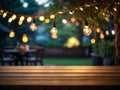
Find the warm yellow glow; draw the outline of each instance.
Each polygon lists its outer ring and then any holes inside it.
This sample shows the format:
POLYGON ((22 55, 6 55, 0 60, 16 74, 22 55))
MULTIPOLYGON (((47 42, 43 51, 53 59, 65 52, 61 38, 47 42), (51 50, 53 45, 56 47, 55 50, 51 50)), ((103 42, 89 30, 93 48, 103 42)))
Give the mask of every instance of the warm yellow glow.
POLYGON ((55 15, 51 14, 53 15, 50 15, 50 18, 53 19, 55 18, 55 15))
POLYGON ((95 42, 95 39, 91 39, 91 44, 95 44, 96 40, 95 42))
POLYGON ((66 44, 64 45, 69 48, 75 47, 78 47, 80 44, 79 40, 76 39, 78 38, 72 37, 68 39, 66 44))
POLYGON ((75 22, 77 20, 75 18, 71 18, 71 22, 75 22))
POLYGON ((45 19, 45 23, 49 23, 50 21, 50 19, 45 19))
POLYGON ((97 28, 96 31, 98 33, 100 33, 101 29, 100 31, 100 28, 97 28))
POLYGON ((61 11, 57 12, 60 14, 63 14, 63 12, 61 11))
POLYGON ((30 29, 33 31, 35 31, 37 28, 36 24, 34 23, 33 22, 30 26, 30 29))
POLYGON ((113 10, 116 11, 117 11, 117 8, 114 7, 113 10))
POLYGON ((28 17, 27 20, 27 22, 31 22, 32 21, 32 17, 28 17))
POLYGON ((12 18, 9 18, 8 21, 10 24, 12 22, 12 18))
POLYGON ((16 19, 16 15, 14 15, 16 14, 12 15, 11 19, 12 17, 12 20, 14 20, 16 19))
POLYGON ((26 42, 27 44, 28 40, 27 34, 23 34, 22 40, 25 44, 26 42))
POLYGON ((3 14, 3 18, 5 18, 7 16, 7 12, 4 12, 3 14))
POLYGON ((22 16, 20 17, 20 21, 22 21, 26 18, 23 16, 22 16))
POLYGON ((107 29, 105 33, 107 34, 105 35, 109 35, 109 31, 107 29))
POLYGON ((22 25, 23 23, 23 21, 19 21, 18 24, 18 25, 22 25))
POLYGON ((104 39, 104 34, 102 33, 100 33, 100 38, 103 39, 104 39))
POLYGON ((92 32, 90 27, 88 26, 84 26, 83 32, 85 36, 86 35, 89 36, 92 32))
POLYGON ((51 32, 50 30, 51 34, 57 34, 57 29, 54 27, 52 27, 51 32))
POLYGON ((54 39, 57 39, 58 38, 57 34, 53 33, 52 35, 51 33, 51 37, 54 39))
POLYGON ((44 21, 45 19, 45 17, 44 16, 40 16, 39 19, 40 21, 44 21))
POLYGON ((12 29, 9 34, 10 39, 11 38, 15 37, 15 33, 12 29))
POLYGON ((83 11, 83 9, 84 8, 80 7, 80 10, 83 11))
POLYGON ((94 8, 98 10, 98 7, 97 6, 94 8))
POLYGON ((62 19, 62 23, 66 24, 67 22, 67 20, 66 19, 62 19))

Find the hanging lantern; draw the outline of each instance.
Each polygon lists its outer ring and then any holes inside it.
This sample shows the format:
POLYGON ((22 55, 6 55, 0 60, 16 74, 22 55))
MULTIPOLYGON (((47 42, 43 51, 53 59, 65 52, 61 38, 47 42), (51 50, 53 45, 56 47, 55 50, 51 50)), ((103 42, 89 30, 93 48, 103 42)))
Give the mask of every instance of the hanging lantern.
POLYGON ((83 29, 83 31, 84 35, 85 35, 89 36, 92 32, 90 26, 89 28, 88 23, 86 19, 85 21, 85 25, 83 29))
POLYGON ((23 34, 22 40, 25 44, 26 42, 27 44, 28 40, 27 34, 23 34))
POLYGON ((9 34, 10 39, 11 38, 15 37, 15 33, 12 29, 9 34))

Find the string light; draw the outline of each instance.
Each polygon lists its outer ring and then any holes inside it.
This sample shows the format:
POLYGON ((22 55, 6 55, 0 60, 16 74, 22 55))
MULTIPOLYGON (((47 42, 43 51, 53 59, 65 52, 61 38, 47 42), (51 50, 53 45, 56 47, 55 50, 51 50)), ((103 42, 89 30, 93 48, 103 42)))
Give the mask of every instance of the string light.
POLYGON ((50 15, 50 18, 53 19, 55 18, 55 15, 51 14, 53 15, 50 15))
POLYGON ((22 21, 24 21, 25 17, 23 16, 21 16, 19 20, 22 21))
POLYGON ((46 20, 45 18, 45 23, 49 23, 50 21, 51 20, 47 18, 46 20))
POLYGON ((26 43, 28 42, 28 39, 27 34, 23 34, 22 39, 23 42, 26 43))
POLYGON ((101 29, 100 31, 100 28, 96 28, 96 32, 99 33, 100 33, 101 29))
POLYGON ((3 18, 5 18, 7 16, 7 12, 4 12, 3 14, 3 18))
POLYGON ((115 31, 113 30, 111 31, 112 35, 115 35, 115 31))
POLYGON ((74 14, 74 11, 70 11, 69 14, 72 14, 70 15, 74 14))
POLYGON ((11 18, 13 19, 11 20, 15 20, 17 16, 14 14, 13 14, 11 18))
POLYGON ((13 19, 11 17, 10 19, 9 17, 8 22, 11 23, 13 19))
POLYGON ((107 29, 105 33, 107 34, 105 35, 109 35, 109 31, 107 29))
POLYGON ((104 34, 102 33, 100 33, 100 38, 103 39, 104 39, 104 34))
POLYGON ((77 20, 75 18, 71 18, 71 22, 75 23, 74 22, 77 20))
POLYGON ((31 22, 32 21, 32 17, 28 17, 27 20, 27 22, 31 22))
POLYGON ((19 21, 18 24, 18 25, 22 25, 23 23, 23 21, 19 21))
POLYGON ((67 22, 67 20, 66 19, 62 19, 62 23, 66 24, 67 22))
POLYGON ((15 37, 15 33, 12 29, 9 34, 10 39, 11 38, 15 37))
POLYGON ((45 19, 45 17, 44 16, 40 16, 39 19, 40 21, 44 21, 45 19))
POLYGON ((91 39, 90 43, 91 41, 91 44, 95 44, 96 40, 95 42, 95 39, 91 39))

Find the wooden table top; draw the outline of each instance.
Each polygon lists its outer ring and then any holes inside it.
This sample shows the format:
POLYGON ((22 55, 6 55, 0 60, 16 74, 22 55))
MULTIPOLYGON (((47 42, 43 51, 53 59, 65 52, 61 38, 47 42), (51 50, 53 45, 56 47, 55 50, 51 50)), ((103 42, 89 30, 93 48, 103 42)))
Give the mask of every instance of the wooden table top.
POLYGON ((109 86, 114 85, 120 85, 120 66, 0 66, 0 85, 58 85, 68 85, 75 86, 77 85, 82 86, 80 85, 84 86, 88 85, 89 86, 98 86, 105 85, 109 86))

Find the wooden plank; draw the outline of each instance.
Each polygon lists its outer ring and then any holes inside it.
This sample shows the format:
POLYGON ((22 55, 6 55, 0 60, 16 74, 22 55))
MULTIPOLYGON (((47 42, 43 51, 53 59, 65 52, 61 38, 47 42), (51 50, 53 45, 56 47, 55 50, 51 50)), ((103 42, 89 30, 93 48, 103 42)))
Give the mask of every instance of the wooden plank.
POLYGON ((105 85, 109 86, 114 85, 120 85, 120 66, 106 66, 108 67, 102 66, 1 66, 0 69, 0 85, 71 85, 73 86, 80 85, 80 86, 83 85, 95 86, 100 85, 98 86, 105 85))

